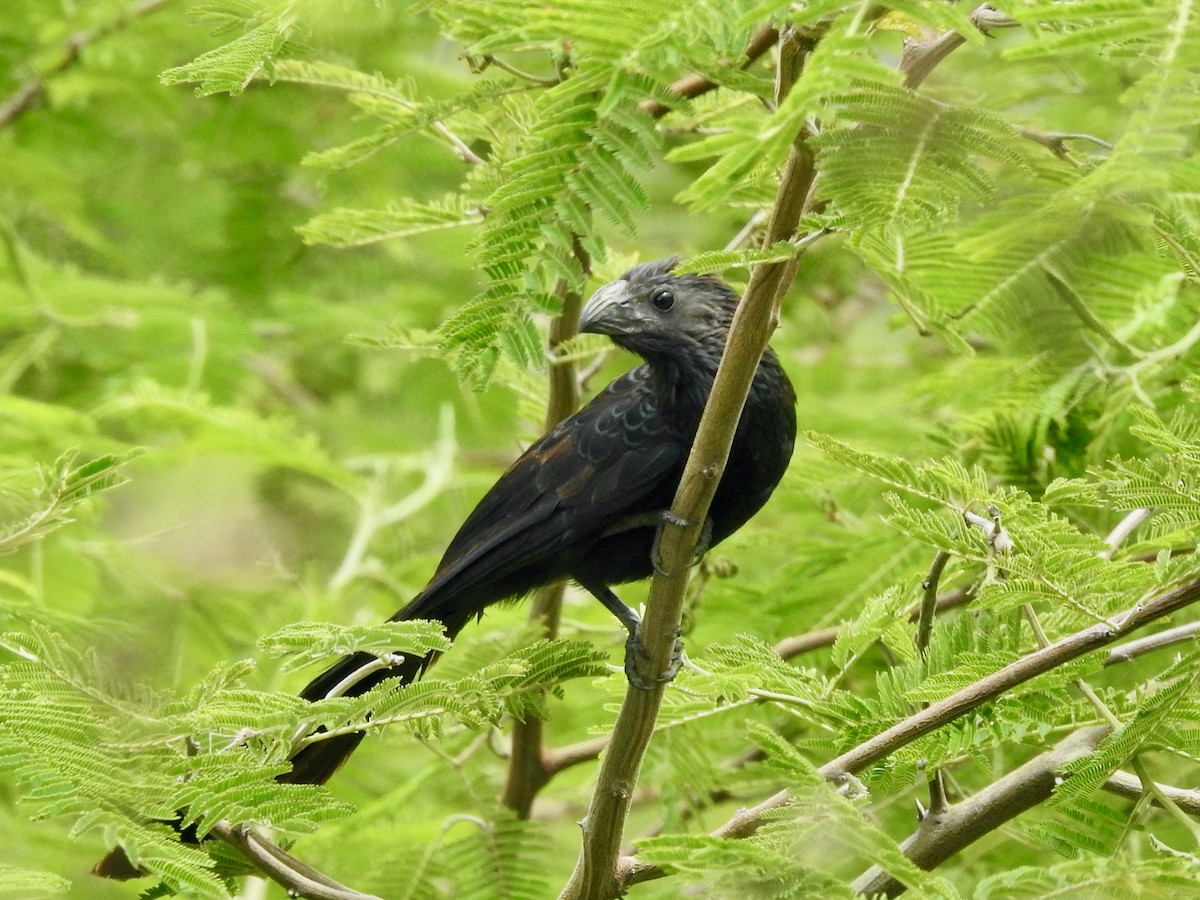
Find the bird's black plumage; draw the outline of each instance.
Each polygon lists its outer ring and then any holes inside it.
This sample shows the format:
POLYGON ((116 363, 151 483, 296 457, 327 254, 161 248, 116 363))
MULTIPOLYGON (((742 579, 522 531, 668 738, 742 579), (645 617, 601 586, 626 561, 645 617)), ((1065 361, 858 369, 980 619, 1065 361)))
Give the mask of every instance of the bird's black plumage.
MULTIPOLYGON (((609 335, 615 343, 640 355, 646 362, 613 381, 602 393, 531 446, 502 476, 463 523, 429 583, 393 620, 430 619, 440 621, 451 638, 488 606, 560 579, 571 578, 595 595, 630 627, 637 620, 616 598, 609 586, 648 577, 653 572, 652 549, 659 517, 670 509, 718 365, 738 297, 716 277, 671 274, 673 259, 639 265, 593 295, 583 310, 580 329, 609 335)), ((764 504, 782 477, 792 453, 796 428, 794 390, 769 348, 761 361, 741 417, 726 469, 710 508, 711 546, 733 533, 764 504)), ((295 783, 323 783, 360 742, 359 734, 309 744, 293 758, 293 771, 282 779, 295 783)), ((301 694, 310 701, 322 698, 375 657, 362 653, 348 656, 312 681, 301 694)), ((355 682, 346 692, 356 696, 389 677, 406 682, 416 679, 430 660, 415 658, 355 682)))
MULTIPOLYGON (((613 593, 610 586, 648 577, 653 572, 654 541, 660 518, 669 511, 717 369, 738 297, 715 277, 671 274, 673 260, 638 265, 595 293, 582 310, 580 330, 609 335, 615 343, 641 356, 646 362, 616 379, 583 409, 561 422, 520 456, 477 505, 451 542, 430 583, 392 620, 429 619, 440 621, 451 638, 492 603, 522 595, 543 584, 570 577, 593 594, 633 632, 638 619, 613 593)), ((709 511, 709 547, 740 528, 767 501, 789 463, 796 431, 794 391, 773 353, 768 348, 760 363, 736 432, 729 459, 709 511)), ((278 780, 293 783, 324 783, 361 741, 362 734, 351 734, 309 744, 292 758, 293 770, 278 780)), ((347 657, 313 680, 301 693, 306 700, 322 699, 376 658, 362 652, 347 657)), ((387 670, 373 670, 340 693, 358 695, 388 678, 407 683, 419 676, 431 659, 414 656, 387 670)), ((93 870, 106 877, 127 878, 140 874, 119 847, 93 870)))

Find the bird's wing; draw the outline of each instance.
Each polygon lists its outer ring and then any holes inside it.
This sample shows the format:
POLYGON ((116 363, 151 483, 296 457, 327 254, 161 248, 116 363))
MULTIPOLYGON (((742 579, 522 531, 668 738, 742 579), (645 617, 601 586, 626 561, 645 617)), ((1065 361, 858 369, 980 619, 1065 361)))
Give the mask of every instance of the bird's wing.
POLYGON ((686 448, 662 415, 648 386, 648 370, 643 365, 613 382, 606 391, 531 446, 508 470, 478 504, 450 544, 438 570, 424 592, 435 591, 452 580, 462 586, 507 575, 518 568, 551 558, 564 548, 595 537, 623 518, 670 502, 686 448))

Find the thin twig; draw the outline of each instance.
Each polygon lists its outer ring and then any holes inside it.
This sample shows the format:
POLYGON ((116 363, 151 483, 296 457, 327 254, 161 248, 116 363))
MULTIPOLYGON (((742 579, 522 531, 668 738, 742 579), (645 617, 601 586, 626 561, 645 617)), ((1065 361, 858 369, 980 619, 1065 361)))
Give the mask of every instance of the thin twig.
POLYGON ((5 128, 30 109, 45 90, 47 81, 77 63, 86 47, 114 33, 137 19, 153 13, 167 6, 173 0, 142 0, 116 15, 111 21, 97 28, 76 33, 65 41, 60 58, 45 70, 29 78, 10 95, 0 106, 0 129, 5 128))
MULTIPOLYGON (((766 26, 753 35, 745 51, 745 59, 740 67, 744 71, 770 49, 778 41, 779 31, 773 26, 766 26)), ((716 89, 719 85, 715 82, 698 75, 690 75, 679 79, 670 86, 670 92, 685 99, 693 99, 716 89)), ((640 105, 641 109, 656 119, 663 118, 672 108, 656 100, 645 100, 640 105)))
MULTIPOLYGON (((574 362, 563 356, 562 345, 576 334, 583 300, 580 294, 569 289, 565 281, 559 280, 557 294, 561 301, 561 312, 551 323, 549 339, 549 390, 545 426, 547 432, 579 407, 580 390, 574 362)), ((543 744, 543 721, 531 715, 524 720, 514 722, 508 774, 501 802, 523 819, 530 817, 534 798, 557 770, 551 770, 543 744)), ((533 596, 529 621, 536 623, 546 638, 556 637, 559 628, 564 585, 560 582, 540 588, 533 596)), ((586 276, 590 270, 590 258, 576 237, 573 243, 575 256, 586 276)))
POLYGON ((289 896, 311 900, 381 900, 374 895, 365 894, 344 886, 292 856, 247 825, 232 825, 225 819, 214 826, 212 833, 231 845, 263 873, 288 891, 289 896))
POLYGON ((1104 662, 1105 667, 1130 661, 1138 656, 1167 647, 1186 642, 1195 641, 1200 632, 1200 620, 1165 630, 1152 635, 1123 643, 1113 648, 1104 662))
POLYGON ((916 646, 922 657, 926 655, 932 634, 933 623, 939 605, 938 589, 941 576, 951 557, 946 551, 938 550, 925 581, 922 583, 923 593, 919 609, 916 646))
POLYGON ((1175 802, 1153 778, 1140 754, 1135 754, 1130 760, 1131 765, 1142 789, 1143 793, 1164 810, 1188 831, 1192 836, 1194 844, 1200 847, 1200 826, 1182 809, 1175 802))
POLYGON ((553 775, 579 764, 596 760, 609 744, 609 738, 605 736, 582 741, 552 750, 547 751, 545 755, 545 766, 549 774, 553 775))
MULTIPOLYGON (((835 784, 884 759, 901 748, 1037 677, 1089 653, 1102 649, 1146 625, 1171 615, 1200 600, 1200 578, 1196 578, 1133 606, 1113 618, 1117 624, 1096 624, 1067 636, 1021 658, 899 722, 823 765, 817 771, 835 784)), ((742 810, 714 832, 714 837, 743 838, 752 834, 764 823, 770 812, 788 803, 792 795, 786 789, 748 809, 742 810)), ((628 859, 623 864, 629 870, 628 884, 661 877, 665 874, 660 868, 628 859)))
POLYGON ((560 83, 561 77, 547 77, 537 76, 522 70, 491 54, 486 54, 478 59, 467 56, 466 60, 472 72, 477 73, 483 72, 487 67, 494 66, 522 80, 541 87, 552 87, 560 83))
MULTIPOLYGON (((952 555, 943 550, 939 550, 922 585, 923 593, 919 611, 916 647, 922 658, 926 658, 929 645, 931 640, 938 599, 938 588, 942 574, 952 555)), ((928 810, 918 811, 922 820, 930 815, 939 815, 947 808, 947 801, 944 778, 941 768, 935 768, 928 781, 929 801, 928 810)))
MULTIPOLYGON (((1134 774, 1118 770, 1111 775, 1104 785, 1105 790, 1128 799, 1139 800, 1145 796, 1142 781, 1134 774)), ((1193 817, 1200 818, 1200 789, 1184 789, 1168 785, 1158 784, 1159 791, 1168 797, 1177 807, 1193 817)), ((1152 798, 1152 802, 1158 804, 1158 798, 1152 798)))
POLYGON ((453 407, 446 403, 440 411, 438 441, 428 458, 422 484, 398 501, 384 506, 381 501, 389 469, 387 460, 370 460, 375 472, 365 494, 360 500, 360 513, 345 553, 337 569, 329 579, 328 587, 332 592, 343 588, 361 573, 368 549, 377 532, 407 519, 434 500, 444 488, 450 476, 457 448, 453 407))
POLYGON ((1097 555, 1101 558, 1110 560, 1113 554, 1129 537, 1134 531, 1150 517, 1152 510, 1148 508, 1143 507, 1132 510, 1113 529, 1105 539, 1106 549, 1097 555))

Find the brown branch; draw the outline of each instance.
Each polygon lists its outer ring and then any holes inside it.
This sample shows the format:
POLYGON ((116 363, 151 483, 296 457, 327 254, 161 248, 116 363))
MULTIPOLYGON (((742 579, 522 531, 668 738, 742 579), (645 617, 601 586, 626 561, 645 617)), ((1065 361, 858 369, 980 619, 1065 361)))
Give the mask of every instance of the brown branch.
MULTIPOLYGON (((919 607, 917 622, 916 646, 923 660, 926 658, 932 635, 938 602, 938 589, 943 572, 952 555, 945 550, 939 550, 922 585, 923 592, 919 607)), ((947 801, 944 776, 941 768, 935 768, 931 775, 928 784, 930 801, 928 810, 920 810, 921 819, 942 813, 947 808, 947 801)))
POLYGON ((1129 661, 1137 657, 1156 650, 1182 643, 1195 641, 1200 631, 1200 620, 1165 630, 1152 635, 1123 643, 1111 649, 1103 666, 1109 666, 1129 661))
POLYGON ((173 0, 142 0, 115 16, 110 22, 97 28, 73 34, 65 41, 59 59, 44 71, 30 77, 0 105, 0 129, 5 128, 30 109, 45 90, 47 81, 77 63, 86 47, 116 32, 135 20, 155 12, 169 4, 173 0))
MULTIPOLYGON (((1111 618, 1113 624, 1099 623, 1070 635, 1025 656, 899 722, 820 767, 818 771, 833 783, 841 783, 901 748, 1033 679, 1082 656, 1102 649, 1144 626, 1175 613, 1200 600, 1200 578, 1196 578, 1138 604, 1111 618)), ((714 832, 714 837, 743 838, 752 835, 765 821, 769 812, 790 802, 790 793, 784 790, 748 809, 742 810, 714 832)), ((623 864, 629 871, 629 884, 661 877, 665 874, 659 867, 626 859, 623 864)))
MULTIPOLYGON (((949 807, 942 813, 925 817, 916 832, 899 846, 903 853, 922 870, 930 871, 977 840, 1024 812, 1048 799, 1057 785, 1063 768, 1097 749, 1101 741, 1112 729, 1101 725, 1080 729, 1046 752, 993 783, 968 799, 949 807)), ((865 895, 895 896, 904 890, 904 884, 875 866, 853 883, 853 889, 865 895)), ((1133 774, 1118 770, 1104 783, 1105 790, 1128 799, 1140 800, 1147 796, 1142 780, 1133 774)), ((1200 791, 1155 784, 1157 790, 1190 816, 1200 817, 1200 791)), ((1151 802, 1159 804, 1153 796, 1151 802)))
POLYGON ((597 759, 600 755, 609 745, 609 738, 605 736, 582 741, 559 748, 546 751, 544 756, 545 766, 549 774, 553 775, 577 765, 597 759))
POLYGON ((939 550, 936 555, 925 580, 922 585, 923 594, 918 611, 918 628, 915 645, 923 658, 926 654, 932 635, 933 624, 939 604, 938 589, 942 574, 951 557, 947 551, 939 550))
MULTIPOLYGON (((922 820, 916 832, 900 845, 901 852, 921 869, 930 871, 958 852, 1017 816, 1049 798, 1059 780, 1059 773, 1068 765, 1094 751, 1110 730, 1107 726, 1091 726, 1075 732, 1053 747, 961 802, 946 806, 940 811, 931 810, 922 820)), ((898 879, 877 867, 873 867, 852 883, 853 890, 865 895, 895 896, 905 891, 905 885, 898 879)))
MULTIPOLYGON (((1122 771, 1115 771, 1103 785, 1104 790, 1127 799, 1140 800, 1145 796, 1145 790, 1141 780, 1137 775, 1122 771)), ((1183 789, 1168 785, 1158 784, 1158 790, 1181 810, 1193 817, 1200 818, 1200 789, 1183 789)), ((1161 805, 1158 799, 1152 797, 1151 802, 1155 805, 1161 805)))
MULTIPOLYGON (((952 31, 923 40, 905 40, 899 70, 906 75, 905 86, 911 89, 916 89, 940 63, 956 49, 967 41, 960 32, 952 31)), ((972 25, 985 35, 995 29, 1015 27, 1021 23, 985 3, 976 8, 968 17, 972 25)))
MULTIPOLYGON (((766 26, 753 35, 745 51, 745 59, 740 67, 743 71, 754 63, 778 41, 779 30, 772 26, 766 26)), ((669 87, 670 92, 685 99, 694 99, 719 87, 718 83, 694 74, 680 78, 669 87)), ((671 111, 670 107, 654 100, 644 100, 639 107, 655 119, 661 118, 671 111)))
MULTIPOLYGON (((530 816, 535 796, 557 770, 543 747, 543 721, 533 716, 514 723, 508 773, 502 803, 524 820, 530 816)), ((557 292, 562 304, 561 313, 551 322, 549 340, 549 394, 545 426, 547 432, 579 407, 580 391, 574 363, 563 355, 562 345, 577 333, 582 301, 582 295, 569 289, 564 281, 559 281, 557 292)), ((565 585, 561 582, 538 589, 533 596, 529 620, 538 624, 547 638, 558 634, 565 585)), ((591 269, 589 256, 576 238, 573 251, 585 275, 591 269)))
MULTIPOLYGON (((737 423, 759 361, 777 321, 779 303, 794 274, 797 260, 757 266, 736 312, 727 344, 671 510, 675 519, 687 525, 663 525, 659 547, 664 572, 653 577, 641 635, 652 673, 667 671, 678 631, 691 558, 730 448, 737 423)), ((650 690, 629 688, 615 724, 610 747, 604 757, 589 809, 581 825, 583 832, 579 860, 561 896, 570 900, 616 897, 623 893, 627 870, 617 870, 621 843, 634 788, 662 701, 663 687, 660 683, 650 690)), ((782 176, 764 246, 791 238, 811 190, 815 171, 812 154, 800 135, 796 138, 782 176)), ((799 71, 802 56, 812 44, 788 33, 781 40, 777 96, 785 95, 799 71)))
POLYGON ((213 833, 236 849, 265 875, 286 889, 289 896, 311 900, 381 900, 374 895, 364 894, 342 885, 297 859, 248 826, 231 824, 223 819, 213 829, 213 833))
MULTIPOLYGON (((832 626, 783 639, 774 646, 774 651, 786 660, 807 652, 831 646, 835 643, 841 631, 841 626, 832 626)), ((935 612, 940 613, 965 605, 975 598, 975 587, 960 587, 949 591, 937 598, 935 612)), ((907 612, 909 621, 917 622, 921 609, 921 604, 915 604, 907 612)))

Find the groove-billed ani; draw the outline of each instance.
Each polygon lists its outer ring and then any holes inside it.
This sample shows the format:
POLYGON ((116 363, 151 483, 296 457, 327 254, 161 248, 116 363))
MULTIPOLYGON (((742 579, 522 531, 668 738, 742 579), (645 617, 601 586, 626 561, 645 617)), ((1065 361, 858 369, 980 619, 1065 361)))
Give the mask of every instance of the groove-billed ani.
MULTIPOLYGON (((737 301, 736 293, 714 277, 671 274, 674 259, 634 266, 617 281, 598 289, 582 310, 579 330, 609 335, 615 343, 641 356, 646 362, 615 380, 587 406, 560 423, 522 454, 473 510, 451 542, 431 582, 392 620, 429 619, 440 621, 451 638, 489 605, 569 577, 596 596, 630 631, 630 655, 636 657, 637 615, 617 598, 610 585, 646 578, 653 572, 657 527, 668 514, 717 369, 737 301)), ((793 449, 796 427, 794 390, 770 348, 760 362, 735 435, 725 472, 712 502, 702 541, 711 547, 737 530, 767 501, 786 469, 793 449)), ((301 693, 306 700, 319 700, 349 680, 339 694, 356 696, 387 679, 413 682, 432 659, 413 656, 386 670, 376 669, 355 681, 353 675, 376 658, 368 653, 349 655, 312 681, 301 693)), ((278 780, 293 783, 324 783, 361 742, 362 733, 312 743, 293 756, 293 770, 278 780)), ((139 874, 119 847, 93 870, 106 877, 127 878, 139 874)))
MULTIPOLYGON (((479 503, 452 540, 431 582, 392 620, 429 619, 440 621, 451 638, 489 605, 569 577, 593 594, 630 629, 631 655, 636 656, 637 615, 617 598, 609 586, 648 577, 653 572, 657 529, 670 508, 716 372, 737 301, 735 293, 714 277, 671 274, 674 259, 638 265, 596 292, 583 308, 579 330, 608 335, 619 345, 641 356, 646 362, 615 380, 586 407, 564 420, 522 454, 479 503)), ((769 498, 786 468, 793 449, 796 428, 794 391, 771 349, 760 362, 740 420, 724 475, 712 501, 703 541, 713 546, 742 526, 769 498)), ((312 681, 301 693, 306 700, 322 699, 349 679, 341 694, 356 696, 388 678, 411 683, 432 660, 415 656, 354 681, 354 674, 376 659, 369 653, 349 655, 312 681)), ((279 780, 292 783, 324 783, 361 742, 362 733, 312 743, 293 756, 293 770, 279 780)), ((125 878, 139 874, 119 847, 93 870, 106 877, 125 878)))
MULTIPOLYGON (((617 598, 610 585, 646 578, 652 573, 656 530, 662 517, 668 514, 717 369, 737 300, 736 294, 716 277, 671 274, 674 259, 634 266, 618 280, 599 289, 581 310, 580 331, 605 334, 646 362, 615 380, 589 404, 559 424, 522 454, 478 504, 451 542, 432 580, 393 620, 428 619, 440 621, 451 638, 489 605, 569 577, 594 595, 624 623, 636 641, 637 615, 617 598)), ((769 498, 790 461, 796 430, 794 390, 770 348, 762 357, 741 417, 724 475, 712 502, 705 537, 711 547, 741 527, 769 498)), ((359 743, 361 733, 310 744, 293 757, 293 771, 282 779, 294 783, 324 783, 359 743)), ((301 694, 308 700, 322 699, 375 657, 359 652, 342 660, 312 681, 301 694)), ((341 693, 355 696, 386 679, 415 680, 431 660, 417 657, 355 681, 341 693)))

